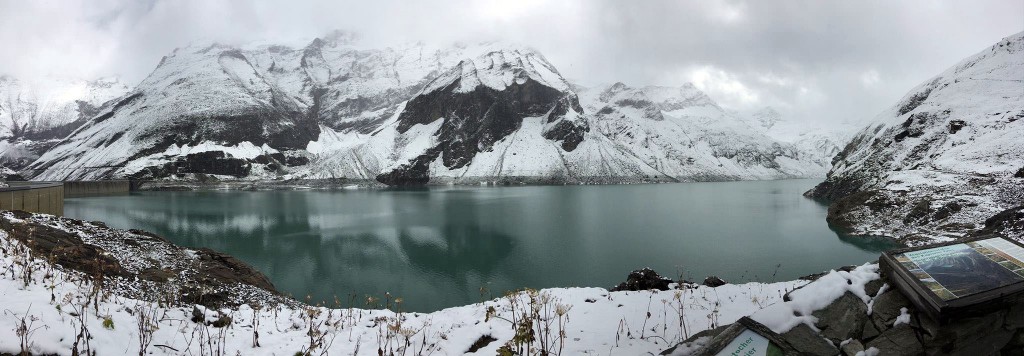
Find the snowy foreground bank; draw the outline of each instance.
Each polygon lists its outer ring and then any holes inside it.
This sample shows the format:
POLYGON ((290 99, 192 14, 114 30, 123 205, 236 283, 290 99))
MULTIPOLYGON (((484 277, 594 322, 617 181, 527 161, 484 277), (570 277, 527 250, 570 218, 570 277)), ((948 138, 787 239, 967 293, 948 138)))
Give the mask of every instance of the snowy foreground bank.
MULTIPOLYGON (((0 251, 4 268, 0 272, 0 353, 63 354, 94 352, 98 355, 140 354, 255 355, 333 354, 458 355, 469 353, 493 356, 503 349, 535 355, 545 350, 555 354, 654 355, 681 343, 674 354, 686 355, 708 341, 723 326, 747 315, 806 347, 811 354, 868 353, 914 353, 924 349, 893 349, 914 346, 891 338, 929 326, 911 320, 907 301, 882 283, 875 264, 867 264, 848 271, 833 271, 811 282, 750 283, 715 287, 686 285, 680 290, 611 292, 601 288, 561 288, 521 292, 477 304, 452 308, 428 314, 400 312, 402 300, 387 297, 340 301, 338 307, 329 308, 307 305, 242 282, 232 286, 211 282, 217 275, 189 265, 204 259, 208 252, 179 248, 172 251, 164 239, 139 231, 115 230, 91 223, 43 215, 5 212, 0 215, 0 251), (119 271, 103 278, 67 267, 84 248, 57 241, 62 232, 64 240, 78 238, 89 246, 104 245, 103 241, 121 241, 122 249, 106 248, 90 259, 113 259, 102 268, 119 271), (222 295, 195 304, 183 284, 196 286, 205 295, 222 295), (153 278, 153 264, 163 265, 168 278, 153 278)), ((1004 314, 997 322, 986 322, 1001 328, 1012 319, 1004 314)), ((248 267, 229 264, 241 272, 248 267)), ((993 335, 985 330, 979 337, 993 335)))

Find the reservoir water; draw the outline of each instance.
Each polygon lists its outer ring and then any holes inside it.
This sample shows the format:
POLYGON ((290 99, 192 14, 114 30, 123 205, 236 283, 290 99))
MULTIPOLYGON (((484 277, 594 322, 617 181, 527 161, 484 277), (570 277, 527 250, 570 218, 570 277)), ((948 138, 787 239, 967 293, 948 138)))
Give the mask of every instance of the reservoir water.
POLYGON ((881 250, 892 247, 888 241, 845 236, 830 230, 825 221, 826 207, 801 195, 818 180, 782 180, 747 182, 582 186, 442 187, 410 190, 137 192, 131 195, 66 199, 65 216, 106 222, 110 227, 148 230, 184 246, 212 248, 238 257, 264 272, 280 290, 303 300, 307 295, 315 301, 363 300, 369 295, 380 297, 387 293, 404 299, 404 309, 425 312, 476 302, 514 289, 583 286, 610 287, 624 280, 631 270, 648 266, 667 276, 698 281, 713 274, 732 282, 787 280, 836 267, 876 260, 881 250))

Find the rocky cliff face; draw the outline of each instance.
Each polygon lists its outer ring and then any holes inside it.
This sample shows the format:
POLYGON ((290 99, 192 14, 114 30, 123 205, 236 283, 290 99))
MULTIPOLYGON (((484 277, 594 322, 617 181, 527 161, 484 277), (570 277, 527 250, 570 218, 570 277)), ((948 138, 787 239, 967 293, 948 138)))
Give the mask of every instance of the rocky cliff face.
POLYGON ((982 228, 984 221, 1002 211, 1024 203, 1024 181, 1018 173, 1024 165, 1024 101, 1024 32, 1006 38, 913 89, 899 102, 879 115, 873 124, 864 129, 836 156, 833 167, 826 180, 807 194, 811 196, 832 201, 828 221, 835 226, 857 233, 895 236, 911 244, 956 238, 982 228))
POLYGON ((492 150, 495 143, 508 137, 521 128, 523 117, 543 117, 544 124, 550 126, 543 133, 544 138, 562 142, 562 149, 570 151, 582 140, 582 133, 586 131, 585 123, 567 120, 566 115, 578 115, 582 110, 575 95, 567 90, 567 85, 560 77, 545 78, 536 67, 553 72, 547 63, 530 53, 495 51, 483 55, 475 60, 467 60, 432 81, 422 92, 407 103, 397 119, 397 132, 405 135, 414 125, 425 125, 442 119, 439 129, 432 134, 436 137, 436 144, 412 162, 377 176, 377 180, 390 185, 421 183, 416 177, 426 177, 428 166, 418 162, 439 159, 448 170, 462 168, 472 163, 478 152, 492 150), (410 182, 403 177, 415 177, 410 182))
POLYGON ((79 179, 125 177, 152 179, 189 179, 210 175, 228 179, 310 179, 333 178, 373 180, 392 185, 440 183, 515 182, 613 182, 771 179, 822 175, 827 167, 795 146, 772 139, 721 108, 693 86, 631 88, 624 85, 591 90, 584 95, 567 83, 545 57, 528 48, 500 43, 447 47, 417 44, 394 48, 363 48, 341 33, 314 40, 303 48, 269 45, 241 47, 218 45, 188 47, 174 51, 135 89, 100 109, 64 140, 38 158, 26 171, 34 179, 79 179))

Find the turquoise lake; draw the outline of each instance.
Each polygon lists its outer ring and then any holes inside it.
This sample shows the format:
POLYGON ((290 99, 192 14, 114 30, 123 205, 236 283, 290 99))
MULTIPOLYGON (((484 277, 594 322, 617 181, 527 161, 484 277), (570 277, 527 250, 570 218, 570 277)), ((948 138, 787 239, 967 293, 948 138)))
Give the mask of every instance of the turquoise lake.
POLYGON ((787 280, 833 268, 876 260, 880 251, 893 246, 885 240, 851 237, 836 233, 825 223, 826 207, 801 195, 819 180, 784 180, 748 182, 578 186, 456 187, 327 191, 271 191, 137 192, 129 195, 66 199, 65 216, 106 222, 110 227, 146 229, 184 246, 212 248, 238 257, 264 272, 280 290, 303 300, 308 295, 315 301, 364 300, 366 295, 403 297, 406 310, 427 312, 496 297, 512 289, 584 286, 610 287, 624 280, 629 271, 648 266, 669 277, 700 281, 713 274, 732 282, 787 280))

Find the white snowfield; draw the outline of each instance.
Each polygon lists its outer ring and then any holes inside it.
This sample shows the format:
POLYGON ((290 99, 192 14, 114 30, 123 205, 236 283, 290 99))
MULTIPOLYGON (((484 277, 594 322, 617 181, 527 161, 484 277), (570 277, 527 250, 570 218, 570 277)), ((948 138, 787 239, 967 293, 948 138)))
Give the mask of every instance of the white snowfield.
MULTIPOLYGON (((435 182, 471 183, 509 178, 555 178, 570 182, 600 180, 608 182, 659 181, 746 180, 823 176, 830 164, 821 158, 818 147, 766 136, 764 128, 748 124, 745 117, 725 111, 691 84, 680 87, 617 88, 613 96, 600 95, 610 87, 577 92, 540 53, 523 46, 501 43, 440 47, 419 43, 393 48, 366 48, 340 35, 317 39, 303 48, 269 45, 238 47, 218 45, 180 48, 164 58, 152 74, 123 98, 123 106, 106 110, 32 164, 34 180, 125 176, 180 159, 195 149, 169 148, 161 139, 175 133, 175 147, 258 147, 308 158, 309 164, 295 165, 268 174, 257 163, 244 179, 330 178, 375 179, 438 146, 442 117, 404 132, 398 130, 398 120, 408 101, 457 83, 455 93, 467 93, 481 86, 500 91, 531 80, 562 93, 568 98, 580 97, 583 113, 572 108, 558 118, 524 116, 514 132, 487 147, 481 147, 468 165, 453 169, 443 166, 440 155, 430 165, 429 174, 435 182), (589 129, 576 149, 566 150, 559 141, 543 137, 563 120, 589 129), (241 120, 260 121, 243 129, 229 128, 241 120), (647 101, 655 105, 640 110, 633 104, 647 101), (296 137, 286 139, 274 138, 282 130, 296 137)), ((224 149, 227 157, 242 158, 235 149, 224 149)))
MULTIPOLYGON (((379 348, 387 353, 421 355, 464 355, 483 335, 496 339, 474 352, 480 355, 492 355, 517 334, 510 321, 522 319, 522 312, 532 310, 528 303, 532 294, 541 320, 532 325, 537 334, 534 351, 544 339, 548 350, 564 355, 592 354, 637 355, 658 353, 703 330, 731 323, 748 314, 778 332, 785 332, 802 322, 813 326, 812 311, 823 308, 848 291, 871 303, 863 288, 867 282, 878 279, 877 265, 867 264, 850 272, 834 271, 813 282, 799 281, 729 285, 713 288, 698 285, 684 290, 613 292, 600 288, 558 288, 517 294, 488 301, 424 314, 359 308, 367 301, 359 299, 355 308, 327 308, 307 306, 263 306, 256 310, 248 305, 217 311, 196 307, 202 318, 211 323, 224 314, 232 319, 224 328, 193 321, 193 306, 172 307, 101 293, 98 304, 81 307, 92 295, 93 282, 77 273, 16 252, 21 244, 0 231, 0 246, 7 251, 0 259, 7 268, 0 270, 0 306, 0 352, 71 355, 83 324, 91 337, 88 347, 98 355, 136 354, 146 339, 145 354, 168 355, 195 354, 289 355, 308 351, 314 354, 377 355, 379 348), (790 291, 791 302, 782 302, 782 296, 790 291), (17 331, 23 321, 27 334, 17 331), (151 321, 140 319, 145 314, 151 321)), ((78 340, 78 352, 85 352, 85 342, 78 340)), ((374 302, 384 305, 384 298, 374 302)))

